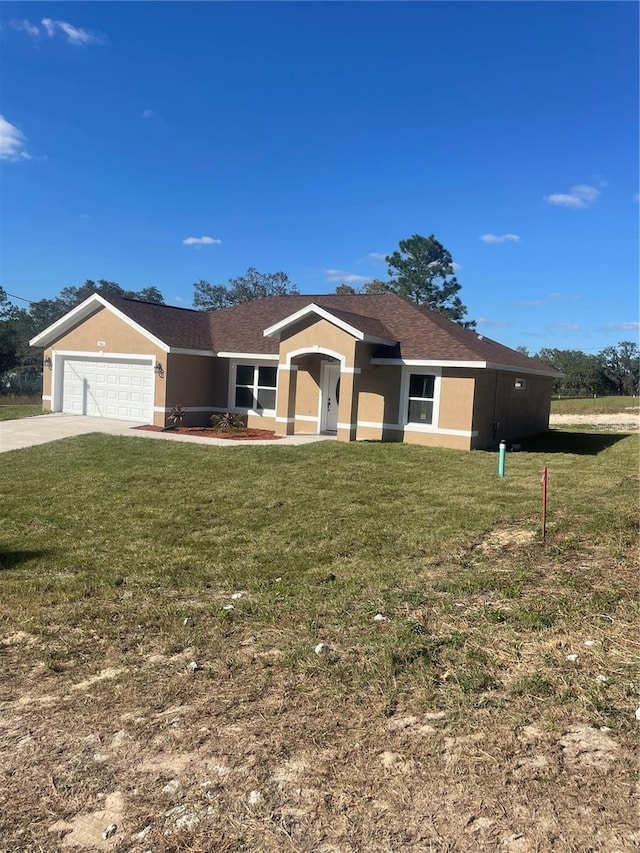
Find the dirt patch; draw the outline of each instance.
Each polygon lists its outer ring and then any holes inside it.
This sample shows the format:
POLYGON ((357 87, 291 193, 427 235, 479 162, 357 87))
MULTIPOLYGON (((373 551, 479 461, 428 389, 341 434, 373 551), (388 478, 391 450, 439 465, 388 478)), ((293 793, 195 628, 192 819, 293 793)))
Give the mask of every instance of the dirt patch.
POLYGON ((636 409, 631 409, 623 412, 611 413, 569 414, 550 414, 550 426, 587 425, 594 426, 600 430, 607 430, 629 432, 638 432, 640 428, 640 412, 636 409))
POLYGON ((478 550, 484 553, 488 553, 498 551, 510 547, 519 547, 530 544, 536 537, 536 531, 524 529, 517 527, 512 526, 508 527, 497 527, 490 531, 485 538, 478 546, 478 550))
POLYGON ((149 425, 144 425, 136 428, 136 429, 145 431, 162 432, 168 435, 188 435, 203 438, 228 440, 232 441, 253 440, 277 440, 283 437, 270 430, 256 429, 245 429, 234 432, 224 432, 210 428, 198 427, 182 427, 168 430, 157 426, 149 425))
POLYGON ((121 792, 117 791, 104 796, 104 807, 94 812, 78 814, 69 821, 60 820, 50 826, 49 831, 59 838, 61 848, 80 848, 86 850, 112 850, 122 840, 124 813, 124 798, 121 792))

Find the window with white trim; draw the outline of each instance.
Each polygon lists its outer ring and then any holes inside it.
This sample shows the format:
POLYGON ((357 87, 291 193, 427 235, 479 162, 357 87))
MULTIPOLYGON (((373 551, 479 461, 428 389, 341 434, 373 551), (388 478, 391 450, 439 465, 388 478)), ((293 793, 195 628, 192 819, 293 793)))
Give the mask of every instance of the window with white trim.
POLYGON ((526 380, 522 378, 516 378, 514 384, 514 388, 517 390, 525 390, 526 388, 526 380))
POLYGON ((235 371, 235 385, 234 404, 235 408, 258 411, 269 410, 275 410, 276 400, 277 374, 277 366, 268 366, 244 364, 237 364, 235 371))
POLYGON ((409 379, 409 389, 407 415, 407 423, 433 425, 435 390, 435 376, 431 374, 419 374, 411 373, 409 379))

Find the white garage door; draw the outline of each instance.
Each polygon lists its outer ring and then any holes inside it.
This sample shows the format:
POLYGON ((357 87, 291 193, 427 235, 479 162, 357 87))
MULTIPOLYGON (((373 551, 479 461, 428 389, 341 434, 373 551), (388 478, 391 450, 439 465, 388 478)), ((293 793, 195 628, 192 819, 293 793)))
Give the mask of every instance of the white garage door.
POLYGON ((67 413, 132 420, 150 423, 152 421, 154 376, 152 364, 133 360, 81 359, 66 358, 64 362, 63 379, 63 399, 62 410, 67 413))

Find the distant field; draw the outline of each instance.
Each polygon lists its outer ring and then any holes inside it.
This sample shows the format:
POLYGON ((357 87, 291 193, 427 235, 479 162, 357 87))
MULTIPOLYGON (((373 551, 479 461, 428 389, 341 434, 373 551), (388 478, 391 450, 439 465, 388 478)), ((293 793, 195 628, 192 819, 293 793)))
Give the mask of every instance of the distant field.
POLYGON ((637 436, 553 430, 508 455, 506 478, 496 477, 496 455, 392 444, 323 442, 302 447, 217 448, 94 434, 6 454, 0 466, 0 652, 0 850, 47 853, 74 849, 166 853, 366 853, 551 853, 624 851, 637 830, 637 622, 637 436), (539 536, 542 467, 549 468, 550 514, 547 543, 539 536), (110 823, 118 826, 110 847, 100 837, 110 823))
POLYGON ((556 399, 551 401, 551 414, 601 414, 616 413, 631 407, 640 405, 640 397, 624 396, 599 397, 556 399))

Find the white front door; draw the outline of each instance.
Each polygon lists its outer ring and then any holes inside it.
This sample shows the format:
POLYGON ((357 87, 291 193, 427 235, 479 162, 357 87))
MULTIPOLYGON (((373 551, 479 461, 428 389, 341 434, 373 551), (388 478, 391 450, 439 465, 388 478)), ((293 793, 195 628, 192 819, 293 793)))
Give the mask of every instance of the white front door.
POLYGON ((340 388, 340 365, 331 363, 325 365, 324 379, 323 426, 324 431, 329 432, 337 432, 340 388))

